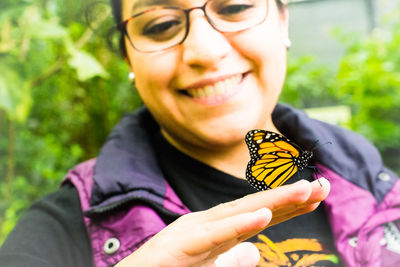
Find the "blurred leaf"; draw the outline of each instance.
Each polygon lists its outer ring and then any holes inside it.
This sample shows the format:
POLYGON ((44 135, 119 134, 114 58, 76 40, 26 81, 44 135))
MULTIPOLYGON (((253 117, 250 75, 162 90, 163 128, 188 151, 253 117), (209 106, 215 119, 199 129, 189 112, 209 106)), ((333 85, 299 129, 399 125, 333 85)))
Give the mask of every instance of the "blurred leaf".
POLYGON ((71 49, 70 51, 72 58, 68 62, 70 66, 74 68, 77 72, 78 78, 81 81, 85 81, 94 77, 98 76, 104 78, 110 77, 101 64, 91 55, 81 50, 71 49))
POLYGON ((39 21, 35 24, 31 24, 31 29, 29 29, 32 37, 37 38, 45 39, 50 38, 60 38, 65 37, 67 33, 64 27, 60 26, 57 21, 53 19, 53 20, 44 21, 44 20, 39 21))
POLYGON ((38 6, 33 5, 28 7, 23 15, 20 19, 20 24, 21 30, 33 38, 45 39, 48 38, 59 38, 65 36, 67 33, 63 27, 58 24, 58 17, 44 18, 38 6))
POLYGON ((8 115, 10 119, 14 119, 20 122, 24 122, 28 116, 32 101, 30 93, 29 86, 21 81, 19 76, 15 72, 11 71, 0 64, 0 72, 3 74, 0 77, 0 108, 4 109, 8 115))

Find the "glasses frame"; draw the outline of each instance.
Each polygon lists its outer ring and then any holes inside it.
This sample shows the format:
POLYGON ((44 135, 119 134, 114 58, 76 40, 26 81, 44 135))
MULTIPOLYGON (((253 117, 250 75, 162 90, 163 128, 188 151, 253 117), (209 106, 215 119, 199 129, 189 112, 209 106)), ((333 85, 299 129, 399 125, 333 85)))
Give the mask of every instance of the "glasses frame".
POLYGON ((128 39, 133 48, 138 51, 144 53, 150 53, 159 51, 163 51, 179 45, 183 43, 186 39, 188 35, 190 27, 190 13, 191 11, 199 9, 203 11, 205 17, 210 25, 217 31, 223 33, 236 32, 240 32, 256 26, 264 22, 268 16, 269 10, 269 1, 265 0, 266 2, 266 9, 265 17, 259 22, 253 25, 240 30, 232 31, 222 31, 217 28, 213 23, 211 19, 207 15, 206 8, 209 3, 216 0, 208 0, 201 6, 194 7, 186 9, 180 7, 170 6, 163 6, 152 8, 148 10, 143 11, 133 15, 127 19, 119 23, 117 27, 128 39), (185 30, 185 34, 181 41, 165 48, 154 50, 146 50, 138 49, 133 43, 127 31, 127 25, 130 21, 143 14, 157 10, 161 10, 162 9, 171 9, 180 10, 185 13, 186 23, 187 25, 185 30))

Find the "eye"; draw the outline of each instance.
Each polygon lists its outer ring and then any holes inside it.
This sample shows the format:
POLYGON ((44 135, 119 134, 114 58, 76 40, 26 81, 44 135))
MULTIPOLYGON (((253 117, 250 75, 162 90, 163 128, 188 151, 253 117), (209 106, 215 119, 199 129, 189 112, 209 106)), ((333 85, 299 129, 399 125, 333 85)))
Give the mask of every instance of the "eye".
POLYGON ((151 36, 152 35, 161 35, 166 33, 170 31, 175 31, 175 29, 179 29, 181 27, 177 27, 182 24, 182 22, 178 20, 169 20, 171 21, 167 21, 160 23, 153 24, 144 28, 143 29, 142 34, 145 35, 151 36))
POLYGON ((233 5, 229 5, 225 6, 219 10, 218 14, 227 16, 232 15, 237 15, 246 11, 254 7, 253 5, 243 4, 231 4, 233 5))

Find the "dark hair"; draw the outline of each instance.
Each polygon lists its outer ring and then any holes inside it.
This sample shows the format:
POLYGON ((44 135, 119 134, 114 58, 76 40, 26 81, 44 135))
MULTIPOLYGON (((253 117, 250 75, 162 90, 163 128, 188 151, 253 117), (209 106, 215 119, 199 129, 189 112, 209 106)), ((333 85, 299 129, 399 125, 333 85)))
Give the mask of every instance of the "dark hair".
POLYGON ((275 1, 277 2, 277 4, 278 8, 282 11, 285 5, 287 5, 287 1, 285 1, 285 3, 280 0, 275 1))
MULTIPOLYGON (((112 10, 113 15, 116 23, 119 24, 122 20, 122 0, 110 0, 110 2, 112 10)), ((127 57, 126 53, 125 44, 123 34, 122 36, 121 34, 119 46, 120 44, 120 50, 123 58, 127 57)), ((277 0, 276 0, 278 8, 281 10, 283 10, 284 6, 285 6, 287 1, 277 0)))
POLYGON ((122 0, 110 0, 110 4, 112 9, 112 11, 115 21, 117 24, 121 22, 122 20, 122 0))

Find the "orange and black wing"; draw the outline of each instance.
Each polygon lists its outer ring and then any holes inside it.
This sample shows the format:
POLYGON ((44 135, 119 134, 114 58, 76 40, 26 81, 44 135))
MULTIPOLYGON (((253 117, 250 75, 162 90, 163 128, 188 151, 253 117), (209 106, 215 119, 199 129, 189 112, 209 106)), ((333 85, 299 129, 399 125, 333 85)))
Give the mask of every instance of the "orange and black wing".
POLYGON ((298 171, 296 160, 303 151, 295 144, 285 137, 277 133, 261 130, 252 130, 246 136, 246 143, 249 148, 251 159, 247 166, 246 175, 246 179, 258 190, 264 190, 278 187, 284 183, 298 171))

